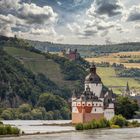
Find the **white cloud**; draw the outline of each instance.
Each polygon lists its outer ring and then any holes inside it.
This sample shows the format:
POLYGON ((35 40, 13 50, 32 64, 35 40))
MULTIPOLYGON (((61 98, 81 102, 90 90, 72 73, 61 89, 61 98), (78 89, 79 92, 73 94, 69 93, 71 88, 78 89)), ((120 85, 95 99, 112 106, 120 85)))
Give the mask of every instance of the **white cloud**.
POLYGON ((127 21, 140 21, 140 5, 134 5, 136 6, 132 6, 127 13, 126 18, 127 21))
POLYGON ((48 6, 40 7, 35 4, 30 3, 32 4, 23 3, 20 7, 17 12, 19 17, 24 19, 28 22, 31 23, 35 24, 33 23, 43 24, 47 22, 47 23, 51 22, 51 23, 55 22, 57 18, 57 14, 55 13, 54 12, 52 8, 48 6))

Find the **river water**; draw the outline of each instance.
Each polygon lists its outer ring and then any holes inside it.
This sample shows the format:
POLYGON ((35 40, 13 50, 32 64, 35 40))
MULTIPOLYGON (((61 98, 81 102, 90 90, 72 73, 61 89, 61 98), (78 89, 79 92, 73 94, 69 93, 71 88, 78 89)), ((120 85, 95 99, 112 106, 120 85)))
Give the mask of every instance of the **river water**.
MULTIPOLYGON (((78 131, 72 132, 59 133, 49 134, 29 135, 27 135, 18 137, 0 138, 0 140, 140 140, 140 128, 124 128, 122 129, 100 129, 84 131, 76 132, 78 131)), ((70 126, 50 126, 44 125, 46 126, 39 125, 42 124, 52 124, 63 123, 63 121, 58 121, 54 123, 52 120, 51 122, 45 121, 11 121, 10 124, 14 124, 13 123, 20 128, 22 128, 22 130, 27 128, 28 131, 25 131, 29 133, 32 132, 39 132, 39 130, 41 130, 40 132, 50 132, 54 131, 55 132, 59 132, 60 130, 64 131, 65 130, 67 131, 74 130, 74 127, 70 126), (30 126, 30 130, 29 128, 30 126), (24 125, 21 125, 22 124, 24 125)), ((69 123, 69 121, 65 121, 64 123, 69 123)), ((8 123, 7 121, 3 123, 8 123)))

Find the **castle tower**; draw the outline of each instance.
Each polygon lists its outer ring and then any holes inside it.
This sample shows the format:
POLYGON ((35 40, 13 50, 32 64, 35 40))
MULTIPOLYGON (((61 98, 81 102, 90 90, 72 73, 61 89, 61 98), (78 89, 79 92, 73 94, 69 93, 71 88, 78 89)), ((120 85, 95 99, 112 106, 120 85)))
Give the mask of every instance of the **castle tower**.
POLYGON ((86 76, 85 81, 85 89, 83 93, 81 94, 80 98, 75 96, 75 93, 73 94, 72 99, 72 123, 74 124, 79 123, 83 123, 88 122, 94 120, 92 119, 98 120, 104 117, 109 120, 110 119, 114 116, 114 103, 113 91, 107 90, 109 91, 106 91, 102 90, 102 83, 101 78, 97 75, 96 70, 96 68, 94 64, 93 63, 90 67, 90 73, 86 76))
POLYGON ((102 89, 102 83, 101 79, 97 73, 96 72, 96 67, 93 63, 90 67, 90 74, 87 75, 85 79, 85 90, 87 86, 89 86, 92 92, 95 93, 96 96, 99 97, 100 97, 100 96, 102 89))

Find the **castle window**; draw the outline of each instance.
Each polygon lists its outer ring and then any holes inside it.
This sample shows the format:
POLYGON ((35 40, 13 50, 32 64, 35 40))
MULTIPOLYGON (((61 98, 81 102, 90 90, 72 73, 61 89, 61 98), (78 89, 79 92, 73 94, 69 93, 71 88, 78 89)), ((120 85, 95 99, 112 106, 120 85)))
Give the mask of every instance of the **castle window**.
POLYGON ((95 107, 95 111, 96 113, 96 109, 95 107))
POLYGON ((96 107, 98 105, 96 102, 96 107))
POLYGON ((101 103, 100 106, 101 108, 101 103))

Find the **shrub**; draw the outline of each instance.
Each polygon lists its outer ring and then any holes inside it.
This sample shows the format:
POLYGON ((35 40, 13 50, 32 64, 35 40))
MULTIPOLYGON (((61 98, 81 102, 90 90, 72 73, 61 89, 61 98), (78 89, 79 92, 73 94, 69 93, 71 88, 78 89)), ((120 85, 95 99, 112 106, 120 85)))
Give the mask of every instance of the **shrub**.
POLYGON ((76 130, 83 130, 83 124, 81 123, 77 123, 79 124, 75 124, 77 125, 75 126, 76 130))
POLYGON ((127 120, 121 115, 115 115, 111 120, 111 125, 117 125, 121 127, 127 126, 128 124, 127 120))
POLYGON ((11 111, 9 110, 4 110, 1 115, 1 119, 2 118, 6 120, 12 120, 13 119, 13 115, 11 111))
POLYGON ((7 131, 5 127, 3 126, 5 125, 0 125, 0 135, 6 135, 7 133, 7 131))
POLYGON ((114 128, 120 128, 120 126, 118 125, 112 125, 109 127, 114 128))
POLYGON ((140 127, 140 123, 138 121, 134 120, 129 124, 132 125, 134 127, 140 127))
POLYGON ((91 123, 86 123, 84 124, 83 125, 83 129, 86 130, 93 128, 91 127, 91 123))
POLYGON ((103 118, 98 121, 97 122, 97 127, 100 128, 105 128, 110 126, 110 125, 109 121, 104 118, 103 118))
POLYGON ((97 128, 97 124, 98 125, 96 120, 92 120, 91 123, 91 129, 93 129, 97 128))
POLYGON ((103 128, 109 127, 110 125, 109 121, 104 118, 101 119, 97 121, 98 120, 92 120, 91 122, 85 123, 84 124, 80 123, 75 126, 76 130, 86 130, 90 129, 103 128))
POLYGON ((0 125, 0 135, 4 135, 11 134, 9 135, 15 134, 16 134, 16 135, 20 133, 20 129, 19 129, 16 127, 12 127, 9 125, 0 125))

